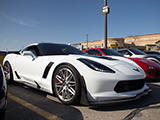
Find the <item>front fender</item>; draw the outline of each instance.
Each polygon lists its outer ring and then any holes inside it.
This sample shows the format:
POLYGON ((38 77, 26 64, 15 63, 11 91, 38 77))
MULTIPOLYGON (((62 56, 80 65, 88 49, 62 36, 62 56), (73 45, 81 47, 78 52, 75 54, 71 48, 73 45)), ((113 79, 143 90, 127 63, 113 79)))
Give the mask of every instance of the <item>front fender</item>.
POLYGON ((8 61, 12 67, 13 70, 14 67, 16 66, 14 66, 16 61, 17 55, 18 54, 7 54, 4 59, 3 61, 3 65, 6 64, 4 63, 8 61))

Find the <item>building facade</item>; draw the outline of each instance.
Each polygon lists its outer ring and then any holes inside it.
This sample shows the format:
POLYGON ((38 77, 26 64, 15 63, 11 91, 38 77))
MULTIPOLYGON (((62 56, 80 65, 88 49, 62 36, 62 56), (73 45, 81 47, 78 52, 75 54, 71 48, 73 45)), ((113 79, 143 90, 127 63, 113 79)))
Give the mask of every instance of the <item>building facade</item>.
POLYGON ((135 47, 139 49, 142 49, 147 50, 152 49, 159 50, 160 46, 158 43, 159 40, 160 42, 160 33, 158 33, 156 34, 141 35, 134 36, 124 37, 125 46, 123 47, 135 47))
MULTIPOLYGON (((160 50, 160 33, 155 33, 157 34, 153 34, 141 35, 131 36, 119 38, 108 38, 107 43, 108 48, 116 50, 122 48, 136 48, 142 50, 150 50, 148 49, 155 50, 160 50)), ((84 50, 88 48, 104 48, 104 39, 100 39, 102 40, 97 40, 85 42, 80 43, 78 48, 82 50, 84 50)))
MULTIPOLYGON (((108 48, 115 49, 119 48, 123 48, 124 44, 124 39, 122 38, 109 38, 107 41, 108 48)), ((98 40, 86 42, 82 42, 81 44, 83 47, 83 49, 92 48, 104 48, 104 39, 100 39, 102 40, 98 40)))

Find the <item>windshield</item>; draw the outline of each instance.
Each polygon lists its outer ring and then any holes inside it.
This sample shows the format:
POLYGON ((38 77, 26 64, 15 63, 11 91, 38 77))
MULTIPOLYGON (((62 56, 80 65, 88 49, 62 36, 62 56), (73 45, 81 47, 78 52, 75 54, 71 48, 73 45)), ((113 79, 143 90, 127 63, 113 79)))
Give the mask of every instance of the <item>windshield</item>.
POLYGON ((39 45, 39 46, 42 50, 44 55, 62 55, 77 54, 87 54, 82 51, 72 46, 63 44, 58 44, 46 43, 42 43, 40 44, 39 45))
POLYGON ((145 53, 137 49, 129 49, 130 51, 137 55, 147 55, 145 53))
POLYGON ((101 49, 102 52, 106 54, 104 55, 108 55, 119 56, 124 56, 119 53, 113 50, 109 49, 101 49))

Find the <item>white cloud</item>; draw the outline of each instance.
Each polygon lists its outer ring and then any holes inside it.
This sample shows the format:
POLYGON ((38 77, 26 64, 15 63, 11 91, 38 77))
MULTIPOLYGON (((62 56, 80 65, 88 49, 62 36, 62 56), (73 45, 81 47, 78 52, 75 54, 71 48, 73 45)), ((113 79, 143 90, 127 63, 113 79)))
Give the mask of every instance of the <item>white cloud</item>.
POLYGON ((0 14, 9 20, 16 23, 24 26, 33 27, 39 27, 39 22, 37 21, 32 20, 28 19, 21 19, 10 16, 3 13, 0 13, 0 14))

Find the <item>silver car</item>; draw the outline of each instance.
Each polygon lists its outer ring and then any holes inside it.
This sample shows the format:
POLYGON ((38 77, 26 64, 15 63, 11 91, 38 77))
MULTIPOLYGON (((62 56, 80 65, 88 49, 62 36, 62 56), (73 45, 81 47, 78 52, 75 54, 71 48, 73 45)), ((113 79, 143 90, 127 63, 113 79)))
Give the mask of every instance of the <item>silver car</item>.
POLYGON ((127 48, 123 49, 120 49, 116 51, 118 52, 124 56, 126 57, 139 58, 144 58, 149 59, 159 64, 160 64, 160 56, 156 55, 150 55, 143 52, 137 49, 131 48, 127 48))

